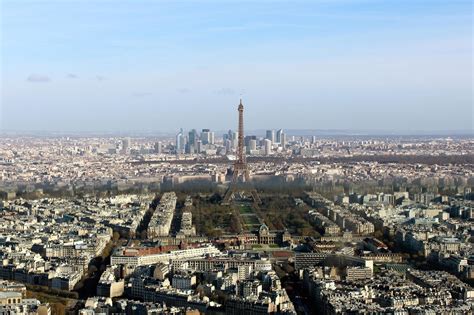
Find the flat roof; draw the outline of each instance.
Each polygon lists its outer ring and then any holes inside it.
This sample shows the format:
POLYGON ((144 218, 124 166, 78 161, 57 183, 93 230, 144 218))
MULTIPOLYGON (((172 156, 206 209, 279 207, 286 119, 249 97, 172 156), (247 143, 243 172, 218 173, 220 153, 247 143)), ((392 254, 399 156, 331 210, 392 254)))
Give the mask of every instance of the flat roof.
POLYGON ((0 292, 0 298, 15 298, 22 297, 22 293, 20 292, 13 292, 4 291, 0 292))

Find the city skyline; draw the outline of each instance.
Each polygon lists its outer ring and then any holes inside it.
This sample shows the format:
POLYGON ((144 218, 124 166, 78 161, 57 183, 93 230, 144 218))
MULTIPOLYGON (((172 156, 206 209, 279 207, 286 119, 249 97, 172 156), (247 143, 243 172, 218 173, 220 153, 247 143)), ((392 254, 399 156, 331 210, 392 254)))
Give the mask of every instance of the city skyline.
POLYGON ((343 314, 472 314, 474 310, 474 153, 472 52, 473 2, 465 0, 99 0, 0 0, 0 314, 34 315, 157 314, 240 314, 330 315, 343 314))
MULTIPOLYGON (((374 137, 389 137, 393 136, 408 137, 426 137, 469 137, 473 135, 474 130, 401 130, 390 130, 378 129, 374 130, 362 129, 358 130, 340 129, 290 129, 277 127, 268 129, 263 127, 260 129, 250 129, 244 134, 264 138, 267 130, 273 130, 284 129, 287 136, 301 136, 306 137, 315 136, 319 136, 323 138, 332 137, 363 137, 367 136, 374 137)), ((127 130, 123 131, 117 130, 92 130, 84 131, 38 130, 0 130, 0 135, 23 136, 36 136, 40 137, 47 136, 88 136, 107 137, 111 136, 124 137, 174 137, 182 129, 187 132, 194 129, 199 130, 202 126, 198 127, 189 127, 183 128, 179 127, 171 130, 127 130)), ((220 136, 225 135, 229 130, 236 131, 236 127, 220 130, 211 128, 215 135, 220 136)))
POLYGON ((6 1, 2 2, 2 103, 0 113, 0 131, 119 132, 171 132, 187 126, 224 130, 236 128, 233 118, 234 107, 241 93, 247 106, 247 130, 274 128, 296 129, 385 131, 389 133, 424 131, 472 131, 472 8, 469 1, 442 2, 404 1, 393 4, 374 1, 302 1, 291 3, 285 1, 216 3, 212 1, 115 3, 100 0, 91 5, 83 1, 63 3, 55 1, 6 1))

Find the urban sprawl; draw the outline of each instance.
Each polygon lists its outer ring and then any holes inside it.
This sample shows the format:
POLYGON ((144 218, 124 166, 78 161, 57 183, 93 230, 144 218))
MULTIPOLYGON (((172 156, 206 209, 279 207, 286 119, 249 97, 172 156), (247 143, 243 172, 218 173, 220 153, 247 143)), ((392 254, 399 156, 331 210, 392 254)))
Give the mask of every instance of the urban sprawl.
POLYGON ((192 130, 171 136, 151 137, 35 136, 1 135, 0 150, 0 314, 407 314, 472 314, 474 310, 474 193, 474 141, 472 137, 420 136, 293 136, 281 129, 242 138, 251 185, 259 195, 259 201, 244 193, 237 193, 229 205, 222 201, 232 179, 234 161, 238 158, 238 132, 217 133, 208 129, 192 130))

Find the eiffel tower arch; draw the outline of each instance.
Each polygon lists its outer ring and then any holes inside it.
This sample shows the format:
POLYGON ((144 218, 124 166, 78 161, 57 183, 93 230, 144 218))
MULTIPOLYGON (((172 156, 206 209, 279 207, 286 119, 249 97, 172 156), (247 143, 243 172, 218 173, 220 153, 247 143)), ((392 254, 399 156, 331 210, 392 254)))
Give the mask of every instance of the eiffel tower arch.
POLYGON ((238 197, 242 198, 246 196, 250 196, 256 205, 261 204, 261 200, 257 192, 250 183, 250 179, 248 167, 244 150, 244 125, 243 116, 244 108, 242 103, 242 99, 240 99, 240 103, 238 107, 238 111, 239 115, 238 120, 238 138, 237 155, 235 163, 234 163, 232 180, 225 194, 222 204, 229 204, 238 197))

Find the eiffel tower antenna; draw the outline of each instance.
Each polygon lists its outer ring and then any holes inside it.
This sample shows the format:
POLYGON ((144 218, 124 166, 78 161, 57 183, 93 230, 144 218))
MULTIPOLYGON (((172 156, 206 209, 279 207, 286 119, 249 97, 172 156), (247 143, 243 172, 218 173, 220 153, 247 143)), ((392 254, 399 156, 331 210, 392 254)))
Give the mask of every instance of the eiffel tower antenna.
POLYGON ((232 181, 224 197, 223 204, 230 204, 231 201, 234 200, 236 192, 242 195, 249 193, 252 197, 255 204, 260 204, 261 201, 255 189, 251 189, 248 184, 243 186, 244 183, 248 183, 250 180, 249 171, 247 166, 246 157, 244 150, 244 107, 242 102, 242 98, 240 98, 240 102, 238 106, 238 137, 237 156, 234 165, 232 181))

